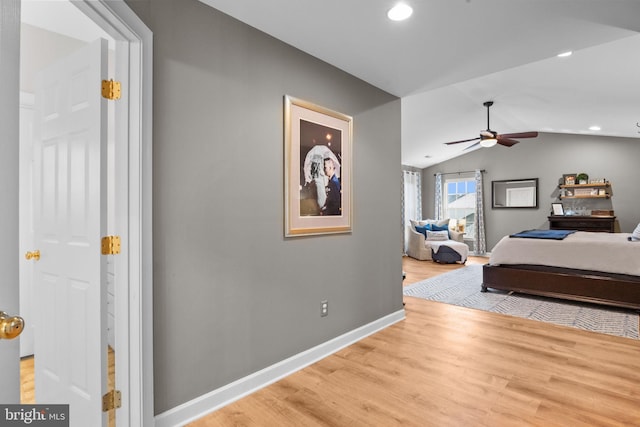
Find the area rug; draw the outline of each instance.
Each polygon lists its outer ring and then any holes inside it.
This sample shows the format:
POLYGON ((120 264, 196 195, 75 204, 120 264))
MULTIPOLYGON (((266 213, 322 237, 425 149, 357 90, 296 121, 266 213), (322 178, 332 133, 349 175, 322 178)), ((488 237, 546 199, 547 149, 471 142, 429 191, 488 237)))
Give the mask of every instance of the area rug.
POLYGON ((639 339, 638 326, 638 315, 636 311, 601 306, 593 304, 564 301, 556 299, 526 295, 491 289, 484 293, 480 291, 482 280, 482 265, 468 265, 463 268, 457 269, 429 279, 406 286, 403 291, 403 295, 447 303, 454 305, 541 321, 602 333, 635 339, 639 339))

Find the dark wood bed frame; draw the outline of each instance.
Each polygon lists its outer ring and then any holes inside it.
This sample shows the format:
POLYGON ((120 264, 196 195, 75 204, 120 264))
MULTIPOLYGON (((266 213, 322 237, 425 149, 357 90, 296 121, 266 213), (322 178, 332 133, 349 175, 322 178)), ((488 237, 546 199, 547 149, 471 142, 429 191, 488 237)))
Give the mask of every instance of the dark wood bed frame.
POLYGON ((483 276, 482 291, 486 292, 488 288, 496 289, 570 300, 594 303, 640 310, 640 277, 636 276, 535 265, 508 265, 492 266, 486 263, 483 267, 483 276))

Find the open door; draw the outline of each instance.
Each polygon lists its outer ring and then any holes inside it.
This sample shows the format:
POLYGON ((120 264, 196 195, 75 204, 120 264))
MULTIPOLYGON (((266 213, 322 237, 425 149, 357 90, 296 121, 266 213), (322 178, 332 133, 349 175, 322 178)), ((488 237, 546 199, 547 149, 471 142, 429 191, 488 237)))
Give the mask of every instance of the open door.
POLYGON ((36 403, 70 404, 70 426, 106 426, 106 414, 102 410, 102 397, 107 391, 106 259, 101 253, 101 241, 106 229, 106 186, 107 102, 101 95, 101 81, 107 77, 107 41, 100 39, 48 67, 40 74, 35 94, 34 137, 34 250, 39 250, 40 258, 34 261, 35 391, 36 403))

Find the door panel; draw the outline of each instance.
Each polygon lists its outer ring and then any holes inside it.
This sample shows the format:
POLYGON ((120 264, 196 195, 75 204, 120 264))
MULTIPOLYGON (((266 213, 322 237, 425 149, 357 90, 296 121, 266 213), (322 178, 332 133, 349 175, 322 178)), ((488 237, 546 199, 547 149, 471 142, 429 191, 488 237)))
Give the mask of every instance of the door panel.
POLYGON ((100 96, 100 82, 106 75, 107 41, 99 40, 43 70, 38 79, 34 127, 35 182, 34 187, 34 221, 35 247, 41 251, 41 258, 35 265, 35 378, 37 403, 70 403, 70 426, 104 426, 105 417, 102 412, 101 399, 106 390, 107 343, 106 338, 106 259, 101 254, 100 241, 106 230, 106 114, 106 101, 100 96))
POLYGON ((33 277, 35 261, 25 259, 24 255, 29 251, 34 251, 33 228, 33 142, 33 130, 34 100, 33 94, 20 92, 20 132, 19 205, 20 216, 19 221, 20 248, 18 252, 20 256, 19 260, 20 288, 20 314, 26 321, 24 330, 20 336, 20 357, 30 356, 34 354, 33 307, 33 277))

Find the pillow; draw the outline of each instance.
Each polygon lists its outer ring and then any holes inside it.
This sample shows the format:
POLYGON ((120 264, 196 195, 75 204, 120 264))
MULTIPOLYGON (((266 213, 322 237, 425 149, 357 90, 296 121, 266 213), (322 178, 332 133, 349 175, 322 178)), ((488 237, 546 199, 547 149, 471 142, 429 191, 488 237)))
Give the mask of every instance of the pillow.
POLYGON ((630 241, 639 241, 640 239, 640 224, 638 224, 638 225, 635 229, 632 234, 629 238, 630 241))
POLYGON ((427 231, 426 238, 426 240, 433 241, 445 241, 449 239, 448 232, 449 231, 442 231, 427 231))
POLYGON ((447 226, 448 228, 449 220, 449 219, 436 220, 432 219, 425 219, 421 220, 409 220, 411 226, 414 230, 418 231, 417 228, 418 226, 433 225, 440 226, 438 227, 447 226))
POLYGON ((444 225, 440 226, 435 224, 428 224, 427 227, 429 227, 428 230, 433 231, 446 231, 447 233, 447 238, 450 238, 448 225, 444 225))
POLYGON ((430 231, 430 226, 428 225, 416 225, 415 228, 416 231, 422 234, 426 237, 426 234, 429 229, 430 231))
POLYGON ((423 220, 425 224, 431 224, 439 226, 448 226, 450 220, 448 217, 447 219, 443 219, 437 220, 431 219, 423 220))

